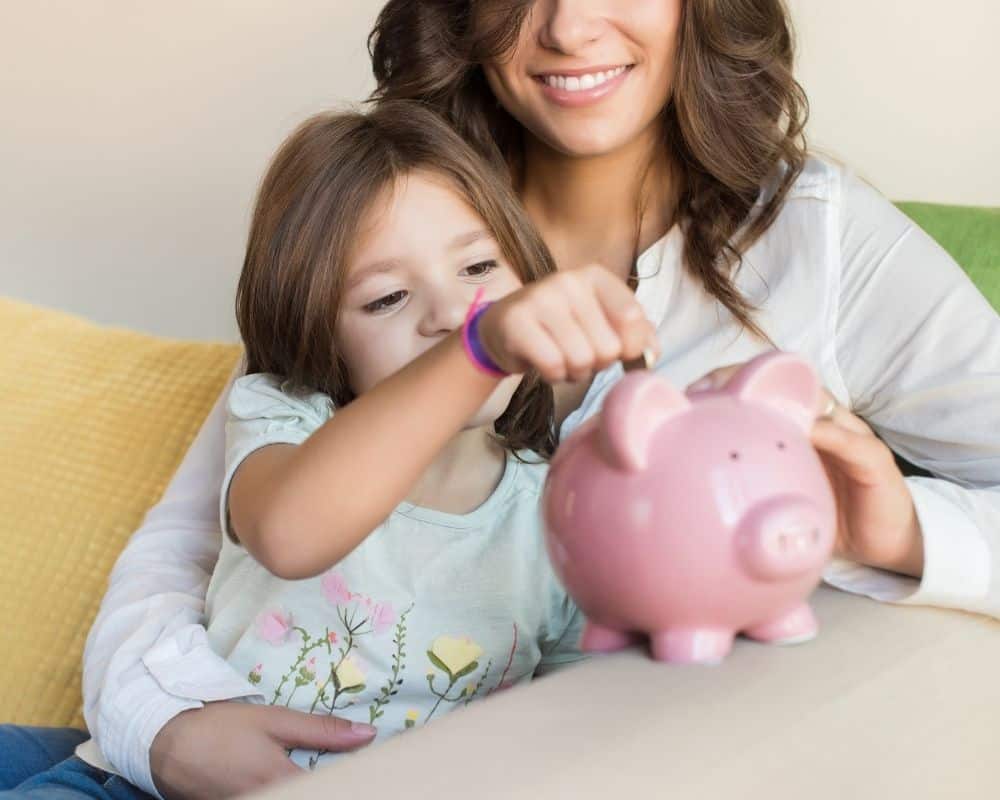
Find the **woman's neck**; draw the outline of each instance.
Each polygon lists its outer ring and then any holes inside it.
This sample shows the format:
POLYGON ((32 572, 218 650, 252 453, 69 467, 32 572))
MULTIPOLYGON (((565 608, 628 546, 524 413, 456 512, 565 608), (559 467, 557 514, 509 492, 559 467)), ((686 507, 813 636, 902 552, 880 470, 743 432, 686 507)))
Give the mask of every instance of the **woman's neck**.
POLYGON ((506 461, 506 452, 490 435, 490 426, 461 431, 451 440, 428 467, 407 496, 407 500, 416 505, 448 513, 462 514, 471 512, 484 503, 498 486, 503 475, 506 461))
POLYGON ((603 264, 624 279, 630 274, 635 257, 663 236, 673 223, 677 194, 676 183, 658 127, 648 129, 648 134, 613 152, 591 157, 568 157, 529 135, 525 144, 523 179, 520 188, 522 202, 552 252, 559 269, 571 269, 595 262, 603 264))

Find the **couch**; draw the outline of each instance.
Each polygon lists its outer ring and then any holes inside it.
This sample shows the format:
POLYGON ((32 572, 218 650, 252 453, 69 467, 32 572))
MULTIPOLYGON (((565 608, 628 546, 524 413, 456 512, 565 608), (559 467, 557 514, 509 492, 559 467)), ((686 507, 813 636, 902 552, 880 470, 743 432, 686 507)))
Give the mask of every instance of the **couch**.
MULTIPOLYGON (((824 634, 808 646, 780 651, 740 642, 726 664, 714 669, 662 668, 635 651, 602 657, 449 716, 425 731, 383 744, 264 794, 278 800, 349 786, 379 797, 394 795, 503 797, 734 796, 840 797, 844 796, 981 797, 1000 792, 1000 765, 993 740, 994 710, 1000 708, 1000 624, 954 611, 889 607, 821 587, 815 599, 824 634)), ((82 726, 80 683, 82 648, 113 562, 146 510, 158 498, 240 355, 235 345, 171 340, 99 326, 63 313, 0 298, 0 651, 0 720, 26 724, 82 726)), ((949 250, 1000 312, 1000 210, 903 203, 901 208, 949 250)))

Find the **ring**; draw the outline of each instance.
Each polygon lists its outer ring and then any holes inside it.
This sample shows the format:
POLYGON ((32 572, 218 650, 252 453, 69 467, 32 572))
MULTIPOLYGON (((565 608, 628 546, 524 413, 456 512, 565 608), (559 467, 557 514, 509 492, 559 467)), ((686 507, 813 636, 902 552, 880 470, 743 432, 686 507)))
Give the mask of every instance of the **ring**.
POLYGON ((822 419, 832 419, 834 413, 838 405, 835 398, 831 397, 823 411, 818 417, 822 419))

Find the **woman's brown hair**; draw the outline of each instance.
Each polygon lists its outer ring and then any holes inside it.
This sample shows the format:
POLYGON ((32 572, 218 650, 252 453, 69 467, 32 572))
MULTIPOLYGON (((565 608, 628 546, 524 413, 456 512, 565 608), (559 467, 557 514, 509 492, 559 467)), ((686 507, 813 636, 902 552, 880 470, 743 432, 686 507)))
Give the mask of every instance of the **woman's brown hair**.
MULTIPOLYGON (((732 279, 746 251, 773 223, 807 158, 803 130, 808 111, 806 96, 793 76, 793 40, 787 11, 782 0, 683 0, 673 93, 663 112, 665 143, 681 185, 677 214, 685 235, 684 260, 687 269, 745 326, 764 339, 768 338, 750 316, 755 308, 739 292, 732 279)), ((381 12, 368 42, 377 84, 374 100, 404 98, 421 100, 441 114, 488 159, 509 166, 519 163, 524 129, 495 101, 480 64, 503 56, 514 44, 532 0, 390 0, 381 12)))
MULTIPOLYGON (((354 399, 346 368, 338 352, 335 330, 347 263, 366 212, 396 186, 398 180, 415 171, 425 171, 446 179, 480 216, 521 281, 530 282, 554 271, 551 256, 521 208, 505 172, 492 168, 438 115, 412 102, 384 102, 369 113, 327 113, 310 118, 291 134, 276 154, 261 184, 253 216, 236 301, 236 316, 245 347, 248 373, 272 373, 281 377, 292 391, 319 391, 329 395, 336 407, 354 399)), ((507 410, 494 426, 499 441, 510 451, 529 449, 547 457, 555 449, 552 388, 534 376, 527 376, 518 387, 507 410)))

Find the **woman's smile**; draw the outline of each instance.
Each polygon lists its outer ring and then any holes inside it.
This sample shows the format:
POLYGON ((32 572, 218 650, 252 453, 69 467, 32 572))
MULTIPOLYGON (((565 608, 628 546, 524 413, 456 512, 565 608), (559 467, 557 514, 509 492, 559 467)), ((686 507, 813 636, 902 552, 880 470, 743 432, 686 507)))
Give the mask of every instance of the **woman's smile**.
POLYGON ((623 64, 615 66, 604 66, 579 69, 542 72, 532 76, 541 87, 543 96, 556 105, 574 108, 593 104, 605 98, 616 91, 625 82, 635 64, 623 64))

